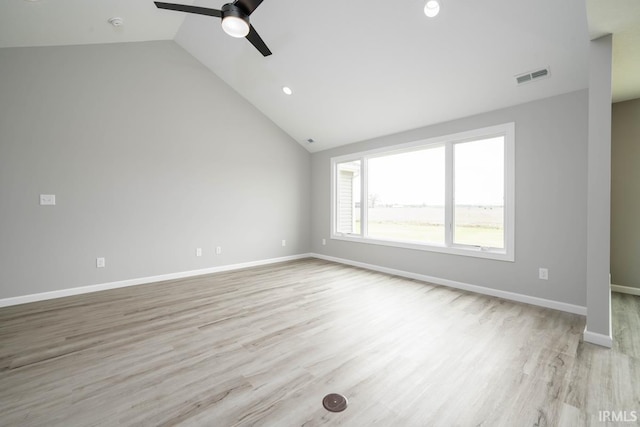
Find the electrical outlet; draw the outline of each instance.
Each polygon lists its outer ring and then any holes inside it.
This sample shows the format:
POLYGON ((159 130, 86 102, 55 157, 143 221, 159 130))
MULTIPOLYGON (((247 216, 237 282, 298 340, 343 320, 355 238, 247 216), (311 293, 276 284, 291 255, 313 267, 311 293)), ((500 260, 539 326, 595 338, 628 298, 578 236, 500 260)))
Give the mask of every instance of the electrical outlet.
POLYGON ((56 205, 56 197, 55 195, 47 194, 40 194, 40 205, 56 205))
POLYGON ((99 268, 103 268, 106 266, 106 262, 104 257, 100 257, 96 258, 96 267, 99 268))
POLYGON ((201 257, 202 255, 202 248, 197 248, 196 251, 196 255, 197 257, 201 257))
POLYGON ((216 255, 220 255, 222 253, 222 249, 221 246, 217 246, 215 250, 216 255))
POLYGON ((323 246, 326 245, 326 240, 324 237, 322 240, 322 244, 323 246))
POLYGON ((539 279, 542 280, 548 280, 548 269, 546 268, 539 268, 539 279))
POLYGON ((283 239, 282 242, 282 246, 285 247, 286 245, 286 240, 283 239))

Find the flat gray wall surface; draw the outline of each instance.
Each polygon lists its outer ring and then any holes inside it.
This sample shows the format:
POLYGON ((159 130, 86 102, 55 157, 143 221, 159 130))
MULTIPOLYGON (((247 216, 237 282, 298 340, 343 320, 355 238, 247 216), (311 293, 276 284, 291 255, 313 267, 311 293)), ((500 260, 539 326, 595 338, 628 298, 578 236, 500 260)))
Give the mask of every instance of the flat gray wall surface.
POLYGON ((612 46, 612 35, 607 35, 590 42, 588 151, 587 206, 587 307, 588 313, 586 331, 590 334, 597 334, 603 337, 611 337, 610 245, 611 239, 611 108, 612 46))
POLYGON ((5 298, 96 284, 285 256, 309 252, 310 154, 173 41, 159 42, 59 47, 0 49, 0 298, 5 298), (39 206, 39 194, 56 194, 57 206, 39 206), (106 257, 106 268, 96 269, 96 257, 106 257), (203 257, 195 257, 196 247, 203 248, 203 257), (214 255, 215 246, 222 246, 222 254, 214 255))
POLYGON ((451 280, 582 306, 586 306, 586 271, 588 91, 584 90, 505 109, 345 146, 312 154, 312 251, 321 254, 451 280), (330 157, 500 124, 515 121, 516 133, 515 150, 516 166, 515 262, 500 261, 329 239, 330 235, 330 157), (549 268, 549 281, 538 280, 538 267, 549 268), (327 246, 321 244, 322 238, 327 238, 327 246))
POLYGON ((612 104, 612 173, 611 202, 611 267, 612 283, 621 286, 640 288, 640 99, 612 104))

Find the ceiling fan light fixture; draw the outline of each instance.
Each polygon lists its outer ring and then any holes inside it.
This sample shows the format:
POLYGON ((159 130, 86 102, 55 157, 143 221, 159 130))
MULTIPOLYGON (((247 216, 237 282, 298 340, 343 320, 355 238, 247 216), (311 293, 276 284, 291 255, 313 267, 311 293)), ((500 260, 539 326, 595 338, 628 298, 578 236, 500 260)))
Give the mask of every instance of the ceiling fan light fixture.
POLYGON ((227 4, 222 7, 222 22, 221 24, 224 31, 230 36, 238 38, 244 38, 249 34, 250 28, 249 17, 235 5, 231 4, 227 4))
POLYGON ((432 18, 438 15, 440 11, 440 4, 438 0, 428 0, 424 8, 424 12, 426 16, 432 18))
POLYGON ((240 18, 236 17, 225 17, 222 21, 222 27, 225 32, 229 35, 233 37, 240 38, 246 37, 249 32, 249 26, 245 21, 240 18))
POLYGON ((265 57, 270 56, 272 53, 253 26, 250 23, 250 16, 261 3, 264 0, 235 0, 235 2, 224 4, 221 9, 216 9, 182 4, 168 3, 157 1, 153 1, 158 9, 162 9, 220 18, 223 30, 229 35, 238 38, 245 38, 265 57))

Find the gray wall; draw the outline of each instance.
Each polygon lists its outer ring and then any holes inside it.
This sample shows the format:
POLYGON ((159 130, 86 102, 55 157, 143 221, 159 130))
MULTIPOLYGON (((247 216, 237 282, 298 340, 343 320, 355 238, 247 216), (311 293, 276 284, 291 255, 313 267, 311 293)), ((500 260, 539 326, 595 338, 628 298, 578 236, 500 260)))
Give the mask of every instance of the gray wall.
POLYGON ((61 47, 0 49, 0 299, 81 286, 271 258, 309 252, 310 154, 213 74, 173 42, 161 42, 61 47), (40 193, 57 195, 57 206, 38 206, 40 193), (106 256, 106 269, 96 269, 96 256, 106 256), (222 246, 223 254, 214 256, 214 246, 222 246), (203 257, 195 257, 195 247, 203 248, 203 257), (281 239, 287 239, 287 247, 281 247, 281 239))
POLYGON ((583 306, 586 305, 585 273, 586 269, 588 92, 584 90, 543 100, 424 128, 358 143, 318 153, 312 154, 312 250, 317 253, 507 291, 583 306), (438 253, 349 242, 330 239, 330 157, 493 125, 512 121, 516 123, 516 211, 515 262, 498 261, 438 253), (538 280, 538 267, 548 267, 549 281, 538 280), (322 247, 321 238, 327 238, 327 245, 322 247))
POLYGON ((612 283, 621 286, 640 288, 640 139, 640 99, 612 104, 612 157, 611 222, 611 267, 612 283))
POLYGON ((608 35, 590 42, 589 71, 588 155, 587 198, 587 309, 588 313, 585 340, 592 343, 596 335, 607 338, 607 345, 611 347, 610 262, 610 238, 611 157, 611 110, 612 36, 608 35))

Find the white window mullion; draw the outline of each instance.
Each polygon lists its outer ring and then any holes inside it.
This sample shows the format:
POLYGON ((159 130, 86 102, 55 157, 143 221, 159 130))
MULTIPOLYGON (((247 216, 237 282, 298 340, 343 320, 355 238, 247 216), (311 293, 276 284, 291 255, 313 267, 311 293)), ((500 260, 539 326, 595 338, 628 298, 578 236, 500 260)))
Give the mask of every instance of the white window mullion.
POLYGON ((450 248, 453 244, 453 226, 454 204, 454 174, 453 143, 447 142, 445 145, 445 246, 450 248))
POLYGON ((338 227, 337 222, 338 216, 337 212, 338 208, 338 203, 337 196, 338 192, 337 187, 338 183, 337 172, 337 164, 335 160, 332 160, 331 165, 331 226, 330 230, 332 235, 336 235, 338 232, 338 227))
POLYGON ((506 124, 505 141, 505 178, 504 209, 505 251, 515 257, 515 166, 515 123, 506 124))
POLYGON ((361 160, 361 198, 360 202, 361 208, 361 235, 366 238, 368 234, 368 158, 364 156, 361 160))

